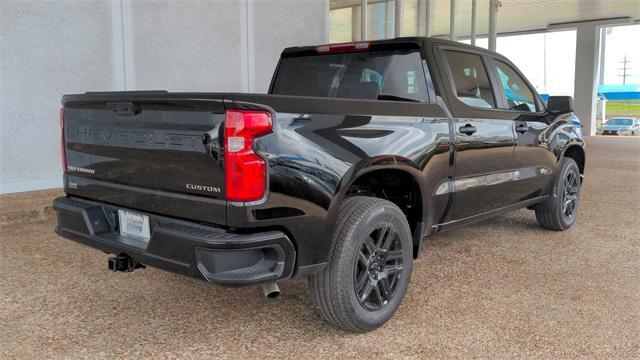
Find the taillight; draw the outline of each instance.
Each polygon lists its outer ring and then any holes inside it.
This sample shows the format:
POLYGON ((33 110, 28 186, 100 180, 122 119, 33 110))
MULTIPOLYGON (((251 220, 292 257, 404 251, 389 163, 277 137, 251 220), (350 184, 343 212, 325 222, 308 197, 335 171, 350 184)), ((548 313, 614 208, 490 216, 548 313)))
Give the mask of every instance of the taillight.
POLYGON ((228 110, 226 114, 225 125, 225 159, 226 199, 231 201, 248 202, 262 199, 266 191, 266 162, 253 151, 253 140, 272 131, 271 113, 264 111, 228 110))
POLYGON ((330 44, 318 46, 315 49, 316 52, 321 54, 328 53, 354 52, 357 51, 365 51, 369 49, 369 42, 365 41, 360 42, 342 43, 334 44, 330 44))
POLYGON ((64 108, 60 108, 60 130, 61 128, 60 136, 60 140, 61 162, 64 174, 67 174, 67 161, 66 156, 64 126, 64 108))

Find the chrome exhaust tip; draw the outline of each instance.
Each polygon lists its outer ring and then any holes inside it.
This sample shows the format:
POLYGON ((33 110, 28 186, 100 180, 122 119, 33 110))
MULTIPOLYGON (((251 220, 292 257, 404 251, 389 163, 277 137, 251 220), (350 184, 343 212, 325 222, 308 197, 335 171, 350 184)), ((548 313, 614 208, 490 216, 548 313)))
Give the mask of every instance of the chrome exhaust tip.
POLYGON ((263 293, 266 298, 273 299, 277 298, 280 294, 280 290, 278 285, 277 282, 273 281, 268 283, 262 284, 263 293))

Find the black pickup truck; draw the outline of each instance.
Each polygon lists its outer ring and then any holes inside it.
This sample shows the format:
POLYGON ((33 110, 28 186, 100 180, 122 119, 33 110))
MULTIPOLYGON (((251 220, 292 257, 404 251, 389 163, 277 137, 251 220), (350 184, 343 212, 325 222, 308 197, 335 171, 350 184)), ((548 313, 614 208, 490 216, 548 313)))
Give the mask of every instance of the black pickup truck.
POLYGON ((534 210, 541 227, 563 231, 575 223, 585 160, 580 122, 574 115, 571 97, 550 97, 545 105, 527 79, 510 61, 495 52, 444 40, 417 37, 377 41, 287 48, 283 52, 267 94, 135 92, 97 92, 63 96, 61 114, 65 197, 55 199, 59 235, 115 255, 107 261, 112 271, 131 271, 148 265, 227 286, 261 284, 269 297, 279 294, 277 282, 294 277, 308 277, 311 301, 323 319, 337 327, 352 331, 368 331, 383 325, 394 314, 406 292, 423 237, 524 207, 534 210))

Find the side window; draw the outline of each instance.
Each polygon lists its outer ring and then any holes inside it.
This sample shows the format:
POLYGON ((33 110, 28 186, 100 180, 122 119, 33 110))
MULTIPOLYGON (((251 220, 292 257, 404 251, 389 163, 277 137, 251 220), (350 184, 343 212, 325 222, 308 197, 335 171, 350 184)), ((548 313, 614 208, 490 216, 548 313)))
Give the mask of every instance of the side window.
POLYGON ((498 76, 507 101, 508 109, 514 110, 536 112, 537 108, 535 98, 533 93, 522 77, 520 77, 512 67, 502 61, 494 60, 496 64, 496 71, 498 76))
POLYGON ((380 95, 385 96, 398 96, 403 98, 412 99, 419 101, 428 101, 427 87, 420 54, 416 51, 408 54, 394 56, 390 65, 385 70, 380 86, 380 95))
POLYGON ((493 92, 482 60, 479 55, 457 51, 445 51, 446 57, 453 79, 456 94, 459 99, 468 105, 476 107, 495 108, 496 104, 493 92))

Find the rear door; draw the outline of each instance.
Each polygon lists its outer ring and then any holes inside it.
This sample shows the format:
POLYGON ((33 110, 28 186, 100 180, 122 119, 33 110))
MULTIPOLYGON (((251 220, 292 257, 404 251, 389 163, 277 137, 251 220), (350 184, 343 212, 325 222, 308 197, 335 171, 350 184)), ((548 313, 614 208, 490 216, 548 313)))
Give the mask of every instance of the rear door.
POLYGON ((446 84, 441 91, 453 112, 455 139, 455 164, 453 184, 453 204, 444 221, 459 220, 512 204, 514 198, 511 194, 513 176, 513 152, 516 140, 514 133, 514 122, 510 119, 505 119, 500 113, 497 93, 487 70, 488 59, 483 53, 464 48, 447 46, 439 49, 443 77, 446 84))
POLYGON ((139 96, 134 93, 96 94, 64 97, 64 130, 67 164, 67 178, 65 190, 69 194, 106 202, 137 210, 220 224, 225 224, 225 181, 220 149, 224 115, 222 97, 194 100, 172 94, 164 94, 139 96))

